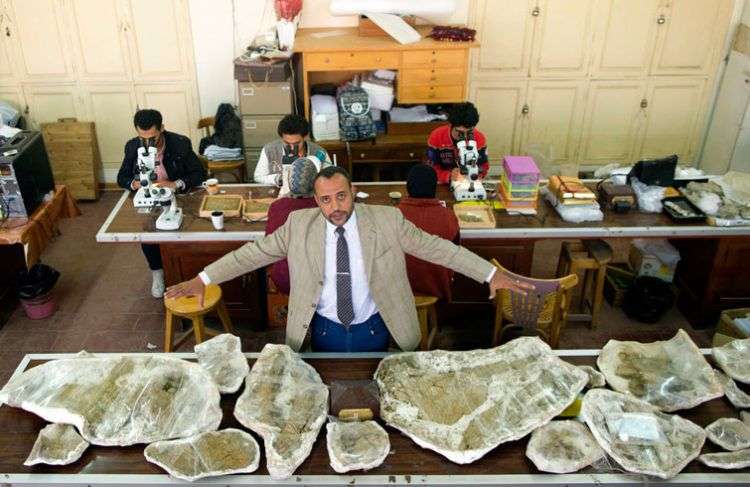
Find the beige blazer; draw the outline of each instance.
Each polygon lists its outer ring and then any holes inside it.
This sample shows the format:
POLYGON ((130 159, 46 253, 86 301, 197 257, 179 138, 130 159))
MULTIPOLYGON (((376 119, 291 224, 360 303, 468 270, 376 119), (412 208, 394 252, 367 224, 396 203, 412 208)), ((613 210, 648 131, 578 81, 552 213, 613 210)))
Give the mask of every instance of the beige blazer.
MULTIPOLYGON (((402 350, 414 350, 420 342, 420 330, 413 297, 406 272, 405 253, 450 268, 479 282, 484 282, 493 268, 492 264, 473 253, 451 242, 424 232, 405 219, 400 211, 393 207, 356 204, 357 223, 370 293, 391 335, 402 350)), ((304 343, 322 291, 324 270, 326 221, 319 208, 293 211, 283 226, 264 238, 248 243, 206 267, 205 271, 212 283, 222 283, 287 257, 289 264, 291 290, 289 300, 285 343, 298 352, 304 343)))

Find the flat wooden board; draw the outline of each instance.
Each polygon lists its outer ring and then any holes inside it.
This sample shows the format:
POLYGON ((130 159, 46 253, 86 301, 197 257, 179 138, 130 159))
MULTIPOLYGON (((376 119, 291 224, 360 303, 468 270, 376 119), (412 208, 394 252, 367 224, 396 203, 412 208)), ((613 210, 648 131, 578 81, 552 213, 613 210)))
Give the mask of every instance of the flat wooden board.
POLYGON ((267 218, 269 208, 275 199, 273 198, 262 198, 258 199, 244 199, 242 216, 244 220, 251 222, 263 220, 267 218))
POLYGON ((458 220, 460 228, 495 228, 496 224, 493 207, 485 204, 457 204, 453 206, 453 210, 458 220))
POLYGON ((241 213, 243 202, 243 197, 240 195, 228 194, 224 195, 218 194, 220 195, 204 195, 199 211, 199 217, 210 218, 213 211, 222 211, 225 218, 238 217, 241 213))

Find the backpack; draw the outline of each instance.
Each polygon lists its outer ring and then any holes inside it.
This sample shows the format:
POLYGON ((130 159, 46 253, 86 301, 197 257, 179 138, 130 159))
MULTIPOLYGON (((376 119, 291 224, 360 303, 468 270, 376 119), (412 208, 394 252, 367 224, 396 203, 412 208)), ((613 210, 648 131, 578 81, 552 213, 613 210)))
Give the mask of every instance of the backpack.
POLYGON ((214 133, 210 136, 201 138, 199 148, 199 153, 203 154, 206 147, 213 145, 230 148, 239 148, 243 147, 243 138, 241 122, 234 109, 231 104, 223 103, 218 106, 214 124, 214 133))
POLYGON ((353 141, 374 138, 377 133, 376 128, 370 110, 369 96, 366 91, 360 87, 349 84, 339 89, 338 93, 339 117, 339 122, 341 133, 341 139, 345 141, 353 141))

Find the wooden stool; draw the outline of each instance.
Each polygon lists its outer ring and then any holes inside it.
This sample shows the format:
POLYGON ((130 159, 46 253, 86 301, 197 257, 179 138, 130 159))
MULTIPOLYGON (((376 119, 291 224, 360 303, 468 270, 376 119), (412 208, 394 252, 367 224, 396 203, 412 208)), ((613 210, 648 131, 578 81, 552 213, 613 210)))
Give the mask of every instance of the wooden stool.
POLYGON ((213 335, 218 334, 213 330, 204 327, 204 316, 211 311, 216 311, 222 323, 225 332, 234 334, 231 321, 222 298, 221 288, 214 284, 209 284, 205 289, 204 302, 203 306, 199 305, 198 297, 182 297, 175 299, 164 298, 166 311, 165 322, 165 337, 164 352, 170 352, 178 347, 193 333, 197 344, 203 342, 206 334, 213 335), (192 321, 193 327, 178 340, 176 344, 172 343, 174 331, 174 317, 186 318, 192 321))
POLYGON ((579 311, 584 312, 584 306, 587 305, 591 311, 591 328, 595 329, 598 324, 599 316, 603 298, 603 289, 607 264, 611 262, 613 254, 611 247, 602 240, 596 239, 592 240, 569 242, 563 242, 557 269, 556 277, 562 277, 571 274, 576 274, 580 271, 584 271, 584 278, 581 290, 579 305, 579 311), (587 295, 592 279, 594 279, 591 299, 587 302, 587 295))
POLYGON ((421 334, 420 350, 426 351, 431 349, 433 341, 438 331, 437 320, 436 305, 438 298, 433 296, 414 296, 415 304, 418 316, 420 326, 421 334))

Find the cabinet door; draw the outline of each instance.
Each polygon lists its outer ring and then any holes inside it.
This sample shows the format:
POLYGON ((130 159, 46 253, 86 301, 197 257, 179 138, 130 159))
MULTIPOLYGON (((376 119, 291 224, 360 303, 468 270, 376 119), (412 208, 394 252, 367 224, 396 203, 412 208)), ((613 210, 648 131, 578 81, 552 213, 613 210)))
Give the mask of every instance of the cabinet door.
POLYGON ((12 46, 11 38, 15 36, 15 26, 11 23, 8 15, 4 12, 2 0, 0 0, 0 83, 13 83, 17 82, 17 76, 14 64, 14 56, 11 54, 15 51, 12 46))
POLYGON ((75 85, 48 85, 26 84, 23 89, 26 101, 29 108, 29 121, 34 129, 40 129, 40 123, 55 122, 60 118, 66 118, 75 117, 82 121, 86 118, 84 109, 78 89, 75 85))
POLYGON ((22 91, 20 86, 0 86, 0 100, 7 102, 20 112, 24 111, 26 106, 22 91))
POLYGON ((70 0, 67 11, 69 16, 79 78, 84 81, 95 80, 124 82, 130 80, 130 75, 127 42, 124 32, 125 25, 121 18, 120 6, 121 2, 117 0, 70 0))
POLYGON ((633 80, 631 81, 592 81, 589 88, 583 126, 580 151, 580 164, 602 165, 612 162, 631 163, 633 152, 637 139, 641 110, 641 103, 646 93, 646 80, 633 80))
POLYGON ((481 48, 472 50, 472 70, 479 76, 490 77, 494 75, 527 76, 529 71, 529 62, 533 36, 534 18, 532 14, 537 0, 503 0, 502 8, 498 8, 497 2, 492 0, 480 0, 474 4, 472 12, 473 24, 478 31, 481 48))
POLYGON ((150 108, 159 110, 163 117, 163 122, 166 129, 190 137, 193 142, 194 148, 198 148, 199 136, 197 128, 198 116, 192 94, 187 83, 180 84, 172 83, 168 84, 157 84, 136 86, 136 93, 139 108, 150 108))
POLYGON ((128 0, 126 29, 129 33, 134 65, 134 77, 136 81, 186 80, 191 78, 191 53, 193 48, 190 39, 190 24, 185 0, 128 0))
POLYGON ((595 27, 594 50, 591 74, 595 78, 619 78, 633 76, 644 77, 649 70, 656 38, 659 0, 599 0, 596 4, 594 16, 595 27))
POLYGON ((592 16, 594 0, 539 0, 539 12, 537 16, 530 73, 532 77, 585 77, 588 72, 589 57, 592 34, 592 16))
POLYGON ((712 75, 726 34, 734 0, 667 0, 659 15, 657 44, 651 69, 651 75, 712 75))
POLYGON ((576 158, 580 134, 587 84, 587 81, 530 81, 526 104, 529 112, 524 116, 521 146, 521 153, 533 156, 545 175, 561 173, 574 175, 577 171, 577 162, 576 158))
POLYGON ((499 165, 502 161, 503 156, 515 153, 518 147, 520 132, 521 109, 525 100, 527 82, 523 81, 477 81, 472 84, 471 88, 470 99, 475 103, 480 114, 480 121, 478 127, 485 135, 487 139, 488 153, 491 165, 499 165))
POLYGON ((639 153, 639 159, 655 158, 678 154, 681 163, 693 163, 698 143, 699 122, 704 113, 706 78, 653 78, 650 82, 647 97, 648 106, 644 109, 645 117, 644 135, 639 153))
POLYGON ((95 121, 99 148, 105 171, 109 172, 114 168, 118 168, 122 161, 124 145, 135 133, 132 120, 137 106, 135 92, 131 84, 120 84, 116 85, 88 85, 84 86, 87 109, 91 120, 95 121))
POLYGON ((26 81, 34 81, 49 82, 53 80, 62 82, 75 80, 75 75, 70 58, 70 52, 67 40, 67 32, 68 28, 63 21, 64 15, 64 7, 60 0, 10 0, 8 12, 15 26, 14 50, 19 54, 19 75, 26 81))

